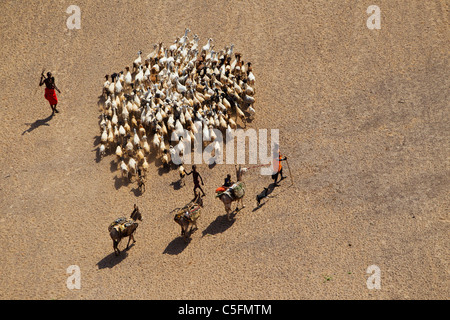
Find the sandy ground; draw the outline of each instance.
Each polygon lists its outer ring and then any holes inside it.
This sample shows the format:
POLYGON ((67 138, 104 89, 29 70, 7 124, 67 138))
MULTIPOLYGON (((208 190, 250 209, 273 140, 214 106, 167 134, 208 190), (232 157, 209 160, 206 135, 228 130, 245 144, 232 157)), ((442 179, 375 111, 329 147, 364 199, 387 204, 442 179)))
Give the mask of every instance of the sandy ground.
POLYGON ((67 1, 1 1, 1 107, 2 130, 0 148, 0 299, 447 299, 449 295, 449 1, 380 1, 382 30, 369 30, 366 26, 368 1, 78 1, 74 3, 67 1), (256 169, 247 175, 246 207, 232 224, 225 221, 223 205, 213 194, 233 165, 199 166, 207 193, 202 217, 190 243, 185 245, 169 211, 187 202, 192 196, 192 181, 187 178, 186 187, 177 188, 178 172, 159 170, 158 163, 151 162, 146 192, 140 196, 135 183, 127 184, 122 182, 112 155, 99 161, 97 154, 99 135, 97 103, 105 74, 121 70, 135 59, 138 49, 148 54, 158 40, 170 45, 187 27, 200 36, 202 45, 212 36, 218 49, 233 43, 246 61, 252 61, 256 78, 257 117, 248 127, 280 130, 281 149, 288 157, 293 180, 285 179, 259 209, 254 196, 271 183, 271 177, 261 177, 256 169), (134 203, 139 205, 144 216, 133 247, 115 258, 106 226, 116 217, 129 214, 134 203), (60 90, 60 113, 50 119, 50 108, 38 83, 42 67, 53 72, 60 90), (82 11, 81 30, 66 29, 66 7, 76 3, 82 11), (66 267, 77 264, 81 271, 81 290, 68 290, 66 267), (366 268, 376 264, 381 270, 381 290, 368 290, 366 268))

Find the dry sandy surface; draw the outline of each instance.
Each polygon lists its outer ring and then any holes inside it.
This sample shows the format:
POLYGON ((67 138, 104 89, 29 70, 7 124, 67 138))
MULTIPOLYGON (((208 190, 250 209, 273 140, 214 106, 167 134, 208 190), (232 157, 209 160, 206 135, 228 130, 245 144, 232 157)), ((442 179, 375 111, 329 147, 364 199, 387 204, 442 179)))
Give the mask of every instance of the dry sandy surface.
POLYGON ((368 1, 81 1, 1 1, 1 112, 2 128, 0 148, 0 299, 447 299, 449 295, 449 1, 377 1, 382 16, 381 30, 369 30, 366 25, 368 1), (138 194, 136 183, 126 184, 121 179, 112 155, 98 160, 99 114, 97 104, 105 74, 121 70, 136 58, 138 49, 147 55, 158 40, 170 45, 187 27, 200 36, 202 46, 212 36, 218 49, 233 43, 246 61, 252 61, 256 78, 257 117, 248 127, 280 130, 281 149, 288 157, 294 184, 287 178, 258 209, 254 198, 272 179, 251 169, 247 177, 246 207, 231 224, 225 221, 223 205, 213 194, 233 165, 198 166, 205 181, 205 209, 190 243, 184 244, 170 211, 191 199, 193 184, 189 176, 185 187, 177 188, 178 172, 160 170, 159 162, 151 162, 146 193, 138 194), (145 216, 137 231, 135 245, 115 258, 107 227, 116 216, 129 215, 135 202, 145 216), (53 72, 60 90, 60 113, 50 119, 50 108, 37 84, 42 67, 53 72), (66 7, 76 3, 82 11, 81 30, 66 29, 66 7), (66 286, 67 266, 78 265, 81 271, 81 290, 69 290, 66 286), (370 264, 381 268, 381 290, 369 290, 366 284, 370 264))

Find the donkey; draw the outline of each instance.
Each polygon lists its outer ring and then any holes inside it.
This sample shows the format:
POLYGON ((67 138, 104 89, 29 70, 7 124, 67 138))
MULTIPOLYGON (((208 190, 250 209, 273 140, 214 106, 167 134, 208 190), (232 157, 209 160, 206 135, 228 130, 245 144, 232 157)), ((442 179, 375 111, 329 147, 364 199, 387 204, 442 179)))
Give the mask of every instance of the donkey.
POLYGON ((231 206, 232 202, 237 201, 237 203, 235 211, 239 211, 239 203, 243 206, 240 208, 245 208, 245 206, 243 203, 243 197, 238 199, 231 197, 226 191, 219 196, 219 198, 223 203, 225 207, 227 217, 230 222, 232 220, 232 216, 231 215, 232 211, 231 206))
POLYGON ((194 231, 198 229, 197 224, 197 220, 200 215, 200 210, 203 205, 203 201, 199 192, 197 190, 196 195, 192 201, 188 205, 183 208, 181 212, 175 214, 174 219, 175 222, 180 225, 181 229, 181 235, 184 236, 184 240, 187 242, 189 237, 192 233, 194 231), (189 214, 189 217, 185 215, 186 210, 189 214))
POLYGON ((138 226, 137 220, 142 221, 142 216, 137 205, 134 203, 134 209, 130 216, 131 219, 121 218, 117 219, 110 225, 108 229, 110 236, 113 241, 113 245, 114 251, 116 256, 120 254, 120 250, 118 248, 120 241, 125 237, 129 237, 127 245, 128 250, 131 239, 135 244, 134 233, 138 226))
MULTIPOLYGON (((239 204, 241 204, 243 209, 245 206, 243 203, 243 196, 239 198, 233 197, 227 192, 224 192, 218 197, 223 203, 225 207, 227 217, 230 222, 232 219, 231 212, 232 214, 231 206, 232 202, 237 201, 237 203, 235 211, 239 211, 239 204)), ((236 169, 237 180, 236 184, 240 184, 244 194, 245 194, 245 185, 242 180, 243 174, 247 173, 247 168, 242 168, 239 165, 239 169, 236 169)))

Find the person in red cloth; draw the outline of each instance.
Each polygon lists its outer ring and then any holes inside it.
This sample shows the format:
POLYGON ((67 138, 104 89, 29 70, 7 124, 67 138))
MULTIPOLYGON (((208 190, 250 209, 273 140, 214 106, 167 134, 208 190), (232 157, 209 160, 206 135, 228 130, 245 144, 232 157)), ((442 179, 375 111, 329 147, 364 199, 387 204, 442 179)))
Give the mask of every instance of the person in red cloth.
POLYGON ((275 186, 279 186, 278 182, 278 176, 281 175, 281 177, 280 181, 286 178, 283 174, 282 166, 281 162, 287 160, 287 159, 286 155, 283 159, 283 156, 282 156, 278 145, 276 145, 274 150, 273 159, 274 157, 273 166, 273 172, 275 172, 272 176, 273 181, 274 179, 274 184, 275 186))
POLYGON ((41 74, 41 78, 39 86, 46 85, 44 98, 48 100, 52 109, 52 114, 53 116, 56 111, 56 113, 60 113, 59 112, 56 108, 58 101, 55 89, 60 93, 60 91, 57 87, 55 83, 55 80, 50 71, 47 73, 47 77, 46 79, 43 73, 41 74))

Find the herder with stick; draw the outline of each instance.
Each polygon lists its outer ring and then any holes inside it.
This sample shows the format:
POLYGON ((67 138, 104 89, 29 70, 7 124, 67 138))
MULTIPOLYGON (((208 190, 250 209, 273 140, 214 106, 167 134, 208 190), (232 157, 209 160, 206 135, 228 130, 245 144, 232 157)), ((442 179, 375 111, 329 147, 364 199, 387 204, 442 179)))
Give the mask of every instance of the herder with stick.
POLYGON ((60 113, 59 112, 56 108, 58 101, 55 89, 60 93, 61 93, 59 89, 57 87, 55 83, 55 80, 51 73, 52 72, 47 72, 47 77, 46 79, 42 71, 39 86, 46 85, 44 98, 48 100, 52 109, 52 114, 53 116, 56 111, 56 113, 60 113))
POLYGON ((286 178, 283 174, 282 161, 287 161, 287 157, 285 155, 284 159, 281 154, 280 149, 278 144, 277 143, 274 147, 273 160, 273 172, 275 172, 272 176, 273 181, 274 179, 274 184, 275 186, 279 186, 278 182, 278 176, 281 175, 281 177, 280 181, 286 178))

